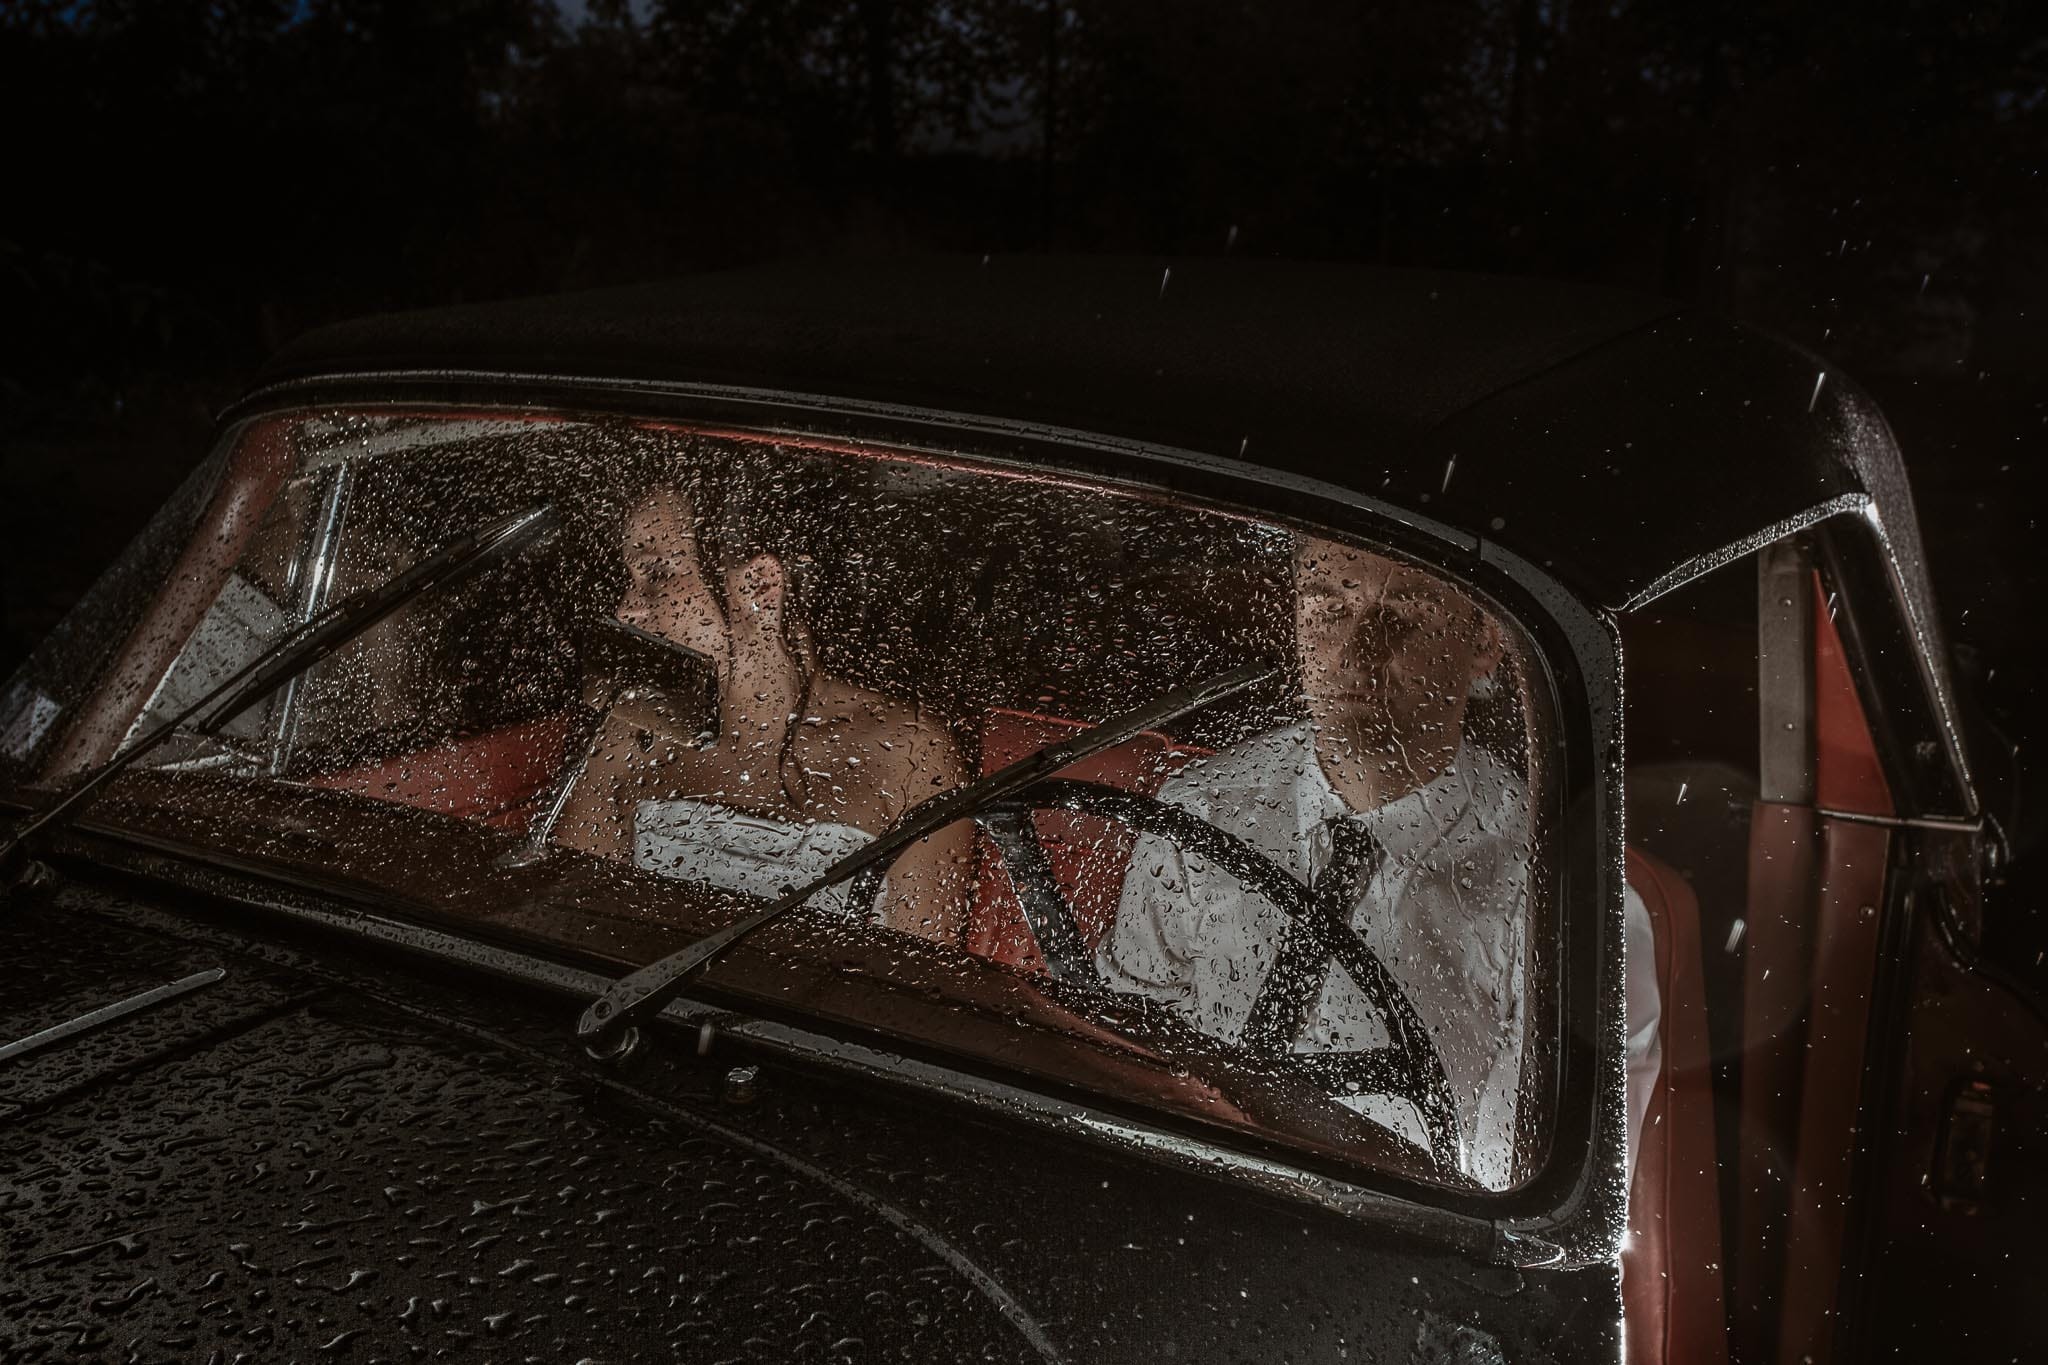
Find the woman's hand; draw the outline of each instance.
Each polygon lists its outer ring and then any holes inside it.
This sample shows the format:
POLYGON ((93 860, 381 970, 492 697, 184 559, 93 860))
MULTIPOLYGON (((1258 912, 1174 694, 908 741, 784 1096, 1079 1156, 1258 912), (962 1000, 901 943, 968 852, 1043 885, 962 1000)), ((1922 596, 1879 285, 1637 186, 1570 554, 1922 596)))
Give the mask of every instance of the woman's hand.
POLYGON ((790 728, 805 699, 807 678, 786 634, 787 576, 783 566, 775 556, 763 554, 725 572, 727 614, 726 651, 720 663, 719 746, 728 751, 730 761, 773 791, 781 788, 780 766, 790 728))

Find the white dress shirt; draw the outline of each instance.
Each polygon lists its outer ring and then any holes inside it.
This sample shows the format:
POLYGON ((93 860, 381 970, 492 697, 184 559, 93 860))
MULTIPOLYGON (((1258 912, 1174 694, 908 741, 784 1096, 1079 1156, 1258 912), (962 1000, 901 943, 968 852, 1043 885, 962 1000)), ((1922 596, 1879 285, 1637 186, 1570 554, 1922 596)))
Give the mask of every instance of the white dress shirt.
MULTIPOLYGON (((1158 798, 1239 837, 1304 883, 1312 885, 1329 861, 1333 818, 1364 824, 1384 853, 1378 869, 1353 892, 1351 922, 1409 1000, 1441 1055, 1456 1106, 1461 1168, 1488 1188, 1506 1188, 1516 1177, 1514 1150, 1524 1053, 1530 838, 1525 786, 1497 758, 1463 744, 1446 770, 1423 788, 1371 811, 1349 811, 1315 760, 1312 727, 1306 720, 1258 735, 1183 769, 1162 788, 1158 798)), ((1156 836, 1144 835, 1135 845, 1114 924, 1097 948, 1097 969, 1114 986, 1175 1005, 1199 1028, 1225 1041, 1237 1041, 1280 947, 1288 916, 1223 869, 1156 836)), ((1384 1019, 1340 965, 1333 964, 1293 1046, 1297 1052, 1360 1051, 1389 1045, 1384 1019)), ((1393 1130, 1427 1146, 1421 1118, 1406 1100, 1363 1094, 1338 1098, 1393 1130)), ((1653 989, 1647 1029, 1631 1014, 1631 1034, 1656 1042, 1653 989)), ((1647 949, 1647 915, 1630 892, 1631 939, 1639 916, 1647 949)), ((1641 1115, 1631 1093, 1631 1133, 1641 1115)))

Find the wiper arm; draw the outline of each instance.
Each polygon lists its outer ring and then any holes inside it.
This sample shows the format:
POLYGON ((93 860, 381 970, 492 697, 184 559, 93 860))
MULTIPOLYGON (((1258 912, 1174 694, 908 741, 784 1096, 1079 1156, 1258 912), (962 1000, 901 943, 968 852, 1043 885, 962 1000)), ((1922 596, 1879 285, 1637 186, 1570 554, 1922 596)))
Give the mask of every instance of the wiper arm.
POLYGON ((50 836, 74 818, 100 789, 197 717, 196 732, 212 737, 276 689, 325 658, 426 591, 457 583, 528 547, 558 523, 553 507, 545 505, 502 518, 448 545, 379 586, 338 601, 286 633, 239 670, 189 706, 116 754, 73 790, 32 817, 0 845, 0 895, 12 888, 32 841, 50 836))
POLYGON ((659 656, 668 656, 708 667, 715 666, 710 655, 615 617, 605 617, 594 622, 594 629, 637 644, 659 656))
POLYGON ((577 1035, 598 1060, 621 1060, 637 1043, 637 1022, 659 1012, 700 968, 760 929, 807 902, 813 896, 891 858, 911 843, 1050 777, 1071 764, 1212 705, 1277 676, 1278 667, 1253 664, 1232 669, 1196 686, 1176 689, 1067 740, 1044 747, 968 785, 937 795, 909 809, 884 834, 833 864, 810 883, 787 890, 775 903, 618 980, 587 1008, 577 1024, 577 1035))

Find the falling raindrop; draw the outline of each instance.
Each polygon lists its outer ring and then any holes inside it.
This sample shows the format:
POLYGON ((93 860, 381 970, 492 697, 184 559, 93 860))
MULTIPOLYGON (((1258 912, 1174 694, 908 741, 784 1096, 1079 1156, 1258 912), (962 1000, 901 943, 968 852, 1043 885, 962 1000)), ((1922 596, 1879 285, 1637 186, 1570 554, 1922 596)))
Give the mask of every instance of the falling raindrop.
POLYGON ((1817 375, 1814 387, 1810 396, 1807 411, 1810 413, 1814 411, 1827 376, 1824 370, 1817 375))

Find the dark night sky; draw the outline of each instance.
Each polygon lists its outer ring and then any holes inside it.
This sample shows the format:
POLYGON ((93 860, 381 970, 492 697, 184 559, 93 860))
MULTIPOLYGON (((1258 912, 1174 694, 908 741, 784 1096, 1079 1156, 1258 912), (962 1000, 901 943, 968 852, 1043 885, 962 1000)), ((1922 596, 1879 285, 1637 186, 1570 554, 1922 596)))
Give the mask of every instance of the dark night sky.
POLYGON ((839 0, 592 0, 570 7, 523 0, 14 0, 0 9, 0 110, 12 144, 0 218, 0 438, 4 595, 0 666, 17 661, 204 449, 209 418, 269 349, 307 325, 373 310, 616 283, 784 256, 1044 249, 1362 260, 1587 279, 1689 298, 1788 335, 1863 382, 1887 409, 1906 447, 1951 634, 1983 669, 1993 703, 2043 742, 2039 535, 2048 416, 2048 5, 1822 0, 1810 4, 1429 0, 1366 7, 1333 0, 1266 6, 1211 0, 839 0))

